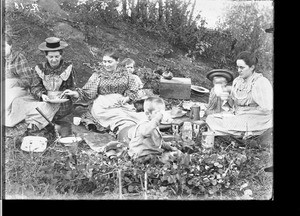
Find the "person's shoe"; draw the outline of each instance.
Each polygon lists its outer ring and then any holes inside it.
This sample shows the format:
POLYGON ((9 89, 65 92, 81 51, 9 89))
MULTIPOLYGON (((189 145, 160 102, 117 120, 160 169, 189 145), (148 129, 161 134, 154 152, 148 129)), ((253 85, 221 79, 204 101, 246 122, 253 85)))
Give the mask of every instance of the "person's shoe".
POLYGON ((27 136, 34 135, 35 135, 40 131, 38 127, 34 124, 32 124, 30 123, 27 128, 27 132, 26 130, 27 136))

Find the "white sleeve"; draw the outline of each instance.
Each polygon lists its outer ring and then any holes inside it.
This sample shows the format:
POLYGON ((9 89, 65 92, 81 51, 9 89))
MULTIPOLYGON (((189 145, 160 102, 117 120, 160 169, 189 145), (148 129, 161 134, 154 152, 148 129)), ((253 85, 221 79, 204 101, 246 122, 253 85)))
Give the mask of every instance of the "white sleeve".
POLYGON ((260 77, 255 83, 252 89, 252 93, 253 99, 259 106, 262 110, 266 110, 271 111, 273 108, 273 88, 271 84, 267 78, 263 77, 260 77))

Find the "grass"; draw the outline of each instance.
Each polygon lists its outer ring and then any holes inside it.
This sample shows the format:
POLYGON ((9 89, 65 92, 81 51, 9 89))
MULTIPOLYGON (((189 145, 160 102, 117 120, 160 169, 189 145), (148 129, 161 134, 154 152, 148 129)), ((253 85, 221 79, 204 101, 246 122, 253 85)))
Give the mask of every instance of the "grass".
MULTIPOLYGON (((248 198, 242 195, 245 189, 250 189, 253 193, 250 199, 259 200, 268 200, 272 198, 273 184, 273 173, 264 173, 263 168, 270 163, 270 156, 267 150, 262 143, 255 147, 246 146, 247 153, 248 157, 255 158, 245 163, 250 163, 250 169, 244 168, 244 172, 235 184, 232 189, 210 195, 199 196, 194 194, 186 195, 171 194, 166 192, 153 189, 147 190, 147 199, 143 191, 129 193, 123 191, 121 199, 119 193, 118 188, 113 188, 113 191, 103 191, 97 194, 97 190, 91 189, 86 185, 82 184, 81 192, 72 190, 60 191, 61 185, 65 186, 72 182, 78 182, 80 178, 85 177, 84 175, 71 176, 66 183, 66 179, 59 177, 60 180, 55 182, 50 175, 54 175, 53 172, 61 172, 59 174, 66 175, 64 168, 67 164, 69 155, 68 151, 63 152, 60 146, 51 146, 43 153, 36 153, 30 154, 19 149, 20 143, 20 139, 6 139, 5 170, 5 199, 28 199, 51 200, 116 200, 120 199, 125 200, 217 200, 243 200, 248 198), (247 183, 247 187, 243 189, 240 188, 243 183, 247 183), (61 167, 57 168, 54 164, 61 163, 61 167), (49 168, 49 172, 44 171, 49 168)), ((96 164, 95 156, 87 159, 88 163, 92 163, 96 164)), ((264 142, 268 142, 265 138, 264 142)))

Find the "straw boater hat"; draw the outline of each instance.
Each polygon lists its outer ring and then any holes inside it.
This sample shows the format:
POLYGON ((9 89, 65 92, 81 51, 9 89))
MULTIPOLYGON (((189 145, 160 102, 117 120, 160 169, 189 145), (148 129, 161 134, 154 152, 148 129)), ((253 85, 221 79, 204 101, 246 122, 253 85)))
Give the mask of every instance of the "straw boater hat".
POLYGON ((213 79, 213 77, 217 76, 221 76, 225 78, 226 78, 228 83, 232 82, 234 78, 233 72, 229 70, 225 69, 214 69, 210 71, 209 71, 206 76, 206 78, 208 78, 211 82, 213 79))
POLYGON ((59 38, 55 37, 50 37, 45 39, 45 42, 41 43, 38 47, 40 50, 45 51, 54 51, 63 49, 67 47, 68 45, 65 41, 61 41, 59 38))

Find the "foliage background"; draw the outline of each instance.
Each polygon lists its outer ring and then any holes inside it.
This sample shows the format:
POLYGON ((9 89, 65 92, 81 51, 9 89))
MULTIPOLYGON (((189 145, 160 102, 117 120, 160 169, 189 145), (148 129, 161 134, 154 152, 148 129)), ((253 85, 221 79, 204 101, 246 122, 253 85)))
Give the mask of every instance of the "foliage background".
MULTIPOLYGON (((164 40, 174 47, 163 48, 157 52, 163 56, 167 56, 178 50, 194 60, 208 60, 213 63, 213 68, 235 68, 234 58, 240 51, 247 50, 256 52, 259 58, 259 70, 263 72, 272 83, 273 59, 273 35, 265 32, 265 29, 273 26, 274 2, 271 7, 262 7, 259 1, 233 1, 228 5, 224 14, 224 19, 220 21, 215 29, 206 28, 206 21, 199 11, 196 15, 195 8, 196 0, 85 0, 49 0, 51 1, 40 0, 38 3, 42 13, 34 15, 40 15, 34 20, 43 25, 49 25, 60 18, 67 21, 74 27, 82 31, 85 35, 88 41, 92 36, 91 32, 95 31, 94 27, 104 23, 109 26, 115 28, 119 28, 121 23, 128 23, 136 29, 143 30, 144 33, 160 40, 164 40)), ((24 5, 35 1, 23 0, 12 1, 10 0, 6 3, 24 2, 24 5)))

